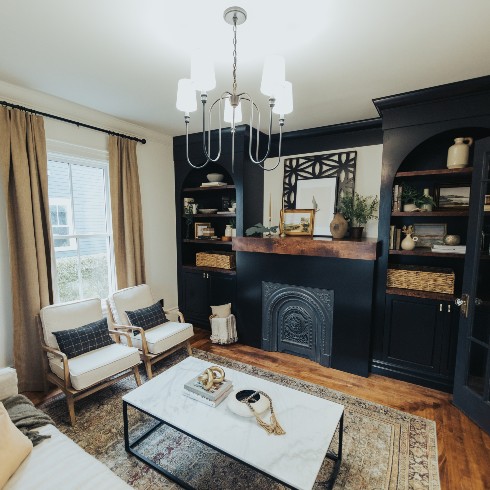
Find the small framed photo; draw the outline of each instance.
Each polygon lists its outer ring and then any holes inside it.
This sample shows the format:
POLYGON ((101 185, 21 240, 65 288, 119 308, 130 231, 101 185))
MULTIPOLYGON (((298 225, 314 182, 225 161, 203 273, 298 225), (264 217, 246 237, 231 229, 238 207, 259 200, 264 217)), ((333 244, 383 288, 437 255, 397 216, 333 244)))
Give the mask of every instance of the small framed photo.
POLYGON ((444 209, 447 208, 468 208, 470 200, 470 183, 455 183, 453 184, 441 184, 435 187, 435 200, 438 208, 444 209))
POLYGON ((414 223, 414 231, 413 235, 417 237, 416 247, 432 247, 432 245, 440 245, 444 244, 444 238, 447 233, 447 223, 414 223))
POLYGON ((206 228, 211 227, 211 223, 209 222, 196 222, 195 224, 194 222, 195 232, 195 238, 202 238, 203 236, 203 229, 206 228))
POLYGON ((280 221, 281 223, 281 232, 289 236, 298 236, 307 235, 311 236, 313 234, 314 226, 314 218, 315 214, 313 209, 286 209, 281 211, 280 221))

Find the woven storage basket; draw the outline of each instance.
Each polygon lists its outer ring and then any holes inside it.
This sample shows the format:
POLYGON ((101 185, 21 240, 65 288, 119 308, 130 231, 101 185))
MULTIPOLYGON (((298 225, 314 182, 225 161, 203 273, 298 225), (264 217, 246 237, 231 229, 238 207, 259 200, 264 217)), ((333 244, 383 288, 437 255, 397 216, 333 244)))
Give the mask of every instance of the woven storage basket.
POLYGON ((236 264, 235 259, 235 254, 232 252, 200 252, 196 254, 196 266, 209 267, 219 268, 224 269, 235 269, 236 264))
POLYGON ((387 274, 387 287, 426 291, 450 294, 454 294, 454 287, 455 275, 453 270, 444 268, 438 268, 418 266, 400 265, 390 265, 387 274))

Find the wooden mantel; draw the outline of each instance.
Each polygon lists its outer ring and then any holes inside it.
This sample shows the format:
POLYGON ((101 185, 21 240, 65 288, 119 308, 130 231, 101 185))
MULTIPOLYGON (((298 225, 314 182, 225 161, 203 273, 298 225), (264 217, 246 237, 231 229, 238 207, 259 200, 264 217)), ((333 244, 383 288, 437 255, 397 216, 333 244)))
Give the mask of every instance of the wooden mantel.
POLYGON ((283 238, 275 237, 268 238, 252 237, 237 237, 233 238, 232 245, 233 250, 239 252, 247 252, 277 254, 288 255, 298 255, 347 259, 375 261, 379 254, 379 241, 376 239, 364 239, 356 241, 347 239, 337 240, 321 237, 288 237, 283 238))

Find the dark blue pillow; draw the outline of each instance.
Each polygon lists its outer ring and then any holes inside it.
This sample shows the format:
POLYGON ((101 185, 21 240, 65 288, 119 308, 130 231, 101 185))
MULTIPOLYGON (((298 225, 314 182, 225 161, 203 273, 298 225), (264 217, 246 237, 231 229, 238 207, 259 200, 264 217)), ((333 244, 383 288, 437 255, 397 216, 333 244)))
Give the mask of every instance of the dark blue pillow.
MULTIPOLYGON (((147 307, 132 311, 126 311, 127 316, 129 321, 132 326, 136 326, 142 328, 146 330, 162 324, 168 321, 163 310, 163 308, 160 302, 158 302, 153 305, 147 307)), ((133 334, 137 335, 138 331, 133 334)))
POLYGON ((53 332, 57 341, 61 352, 65 353, 68 358, 73 358, 96 349, 115 343, 109 333, 107 319, 105 318, 77 328, 53 332))

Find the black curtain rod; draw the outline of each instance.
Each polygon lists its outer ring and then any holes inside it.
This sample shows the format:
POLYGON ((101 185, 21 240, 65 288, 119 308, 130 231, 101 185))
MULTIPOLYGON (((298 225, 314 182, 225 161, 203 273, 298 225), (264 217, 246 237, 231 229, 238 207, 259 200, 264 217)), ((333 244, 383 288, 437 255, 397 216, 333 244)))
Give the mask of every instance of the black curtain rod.
POLYGON ((146 143, 146 139, 142 139, 108 130, 87 124, 58 116, 51 114, 38 111, 33 109, 18 105, 10 103, 6 101, 0 101, 0 105, 20 110, 42 116, 61 121, 72 124, 97 131, 106 133, 110 135, 117 136, 138 142, 144 144, 146 143))

